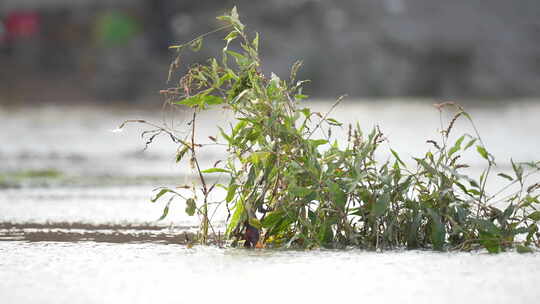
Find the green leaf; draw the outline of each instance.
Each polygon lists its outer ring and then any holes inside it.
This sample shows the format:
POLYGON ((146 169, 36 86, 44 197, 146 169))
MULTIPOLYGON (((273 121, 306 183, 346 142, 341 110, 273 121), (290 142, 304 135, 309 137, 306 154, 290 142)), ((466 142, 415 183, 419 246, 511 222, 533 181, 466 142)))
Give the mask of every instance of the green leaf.
POLYGON ((432 208, 428 208, 428 213, 431 218, 431 232, 430 237, 433 244, 433 249, 436 250, 442 251, 444 246, 446 231, 441 219, 440 215, 436 213, 432 208))
POLYGON ((331 125, 338 126, 342 126, 343 124, 335 119, 331 118, 327 118, 326 121, 331 125))
POLYGON ((235 194, 238 187, 238 185, 236 184, 230 184, 228 188, 226 197, 226 201, 227 203, 231 202, 234 197, 235 194))
POLYGON ((485 159, 489 161, 489 158, 488 153, 484 147, 479 145, 477 145, 476 148, 478 153, 485 159))
POLYGON ((238 65, 242 67, 248 66, 250 63, 250 62, 249 58, 239 53, 233 51, 227 50, 226 53, 233 56, 235 59, 238 65))
POLYGON ((176 157, 176 161, 177 163, 180 162, 184 155, 189 151, 190 147, 186 145, 184 145, 183 148, 178 151, 176 157))
POLYGON ((456 141, 454 145, 449 151, 448 156, 450 157, 455 153, 461 149, 461 145, 465 137, 465 135, 463 135, 456 141))
POLYGON ((523 175, 523 168, 520 163, 516 164, 511 158, 511 163, 515 174, 517 179, 520 181, 522 181, 523 175))
POLYGON ((478 139, 474 138, 468 142, 463 149, 464 151, 471 147, 477 140, 478 139))
POLYGON ((226 140, 227 140, 228 143, 231 144, 231 140, 232 140, 231 136, 227 135, 221 127, 217 128, 220 130, 220 133, 222 137, 226 140))
POLYGON ((249 224, 254 227, 258 229, 261 229, 262 227, 262 225, 260 221, 256 218, 250 218, 249 220, 249 224))
POLYGON ((284 215, 283 211, 272 211, 274 212, 269 212, 262 221, 262 227, 266 228, 270 228, 277 225, 284 219, 284 215))
POLYGON ((490 253, 495 254, 493 253, 498 253, 502 251, 500 239, 492 234, 486 232, 480 231, 479 234, 480 239, 479 240, 480 244, 482 244, 488 251, 490 253))
POLYGON ((408 228, 409 230, 407 236, 407 248, 409 249, 413 249, 418 248, 418 232, 421 222, 422 218, 420 214, 417 214, 413 219, 408 228))
POLYGON ((160 221, 166 218, 167 214, 168 215, 170 203, 171 203, 172 199, 166 204, 166 205, 163 210, 163 212, 161 216, 158 220, 159 221, 160 221))
POLYGON ((329 190, 332 202, 339 208, 342 210, 346 207, 345 206, 347 198, 346 194, 342 190, 338 184, 334 182, 328 182, 329 190))
POLYGON ((310 108, 303 108, 299 110, 306 118, 309 118, 311 116, 311 112, 310 108))
POLYGON ((197 52, 202 48, 202 44, 203 40, 201 36, 190 43, 189 45, 192 51, 197 52))
POLYGON ((253 38, 252 44, 255 50, 258 51, 259 47, 259 33, 256 33, 255 36, 254 40, 253 38))
POLYGON ((333 241, 333 239, 334 235, 332 230, 331 221, 327 221, 322 223, 320 229, 318 233, 318 238, 321 243, 323 246, 328 245, 333 241))
POLYGON ((244 217, 244 205, 243 201, 238 201, 235 205, 235 211, 232 216, 228 226, 227 225, 226 233, 225 233, 227 237, 230 237, 232 232, 233 232, 242 221, 244 217))
POLYGON ((236 31, 232 31, 223 39, 228 42, 227 43, 227 44, 236 39, 238 35, 238 32, 236 31))
POLYGON ((502 177, 511 181, 513 181, 513 178, 510 176, 506 174, 502 173, 498 173, 497 175, 502 177))
POLYGON ((476 219, 474 222, 477 224, 479 231, 486 232, 490 234, 491 235, 499 235, 500 233, 500 228, 498 227, 492 222, 488 220, 482 219, 476 219))
POLYGON ((204 109, 205 108, 210 105, 215 105, 223 103, 225 101, 220 97, 212 95, 203 95, 199 94, 191 97, 186 98, 180 101, 174 102, 174 104, 184 105, 190 107, 199 107, 204 109))
POLYGON ((196 208, 196 203, 194 199, 193 198, 189 198, 191 199, 186 200, 186 206, 185 211, 189 216, 193 216, 195 214, 196 208))
POLYGON ((231 16, 230 14, 231 19, 236 26, 237 27, 241 30, 243 30, 244 26, 240 21, 239 18, 239 14, 238 14, 236 6, 235 5, 231 11, 231 16))
POLYGON ((521 245, 517 245, 516 248, 517 252, 522 254, 525 253, 532 253, 534 252, 533 249, 527 246, 521 245))
POLYGON ((540 211, 536 211, 534 212, 533 212, 527 216, 530 219, 534 221, 540 221, 540 211))
POLYGON ((390 149, 391 152, 399 163, 404 167, 408 167, 405 164, 400 158, 397 152, 392 149, 390 149))
POLYGON ((431 174, 435 176, 438 174, 438 171, 436 170, 431 166, 423 159, 418 158, 414 158, 422 167, 431 174))
POLYGON ((386 211, 390 203, 390 193, 386 192, 379 196, 379 197, 371 209, 371 214, 375 217, 379 217, 383 215, 386 211))
POLYGON ((266 161, 271 154, 272 154, 271 152, 261 151, 256 151, 258 152, 253 152, 249 157, 249 161, 250 161, 254 164, 258 164, 261 162, 266 161))
POLYGON ((309 195, 314 191, 310 189, 303 187, 294 186, 289 189, 291 195, 297 197, 305 197, 309 195))
POLYGON ((317 139, 315 140, 309 140, 310 144, 315 148, 319 146, 320 145, 328 144, 328 141, 324 139, 317 139))
POLYGON ((232 173, 228 170, 221 168, 209 168, 211 169, 202 170, 201 173, 227 173, 231 174, 232 173))
POLYGON ((155 197, 151 199, 152 204, 153 203, 157 201, 160 197, 169 192, 173 192, 172 190, 167 188, 164 188, 162 189, 157 193, 155 197))

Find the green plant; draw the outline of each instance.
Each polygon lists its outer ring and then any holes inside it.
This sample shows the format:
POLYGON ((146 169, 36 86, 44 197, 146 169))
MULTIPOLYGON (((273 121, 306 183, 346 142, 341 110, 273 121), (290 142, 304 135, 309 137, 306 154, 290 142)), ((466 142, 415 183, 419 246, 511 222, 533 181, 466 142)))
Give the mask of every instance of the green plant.
MULTIPOLYGON (((532 246, 539 246, 538 222, 540 218, 538 184, 526 187, 525 177, 540 170, 540 162, 513 164, 514 176, 500 174, 512 184, 520 184, 520 190, 503 199, 505 208, 500 209, 494 206, 496 196, 486 194, 486 185, 495 165, 494 157, 488 152, 468 113, 455 103, 436 104, 438 109, 452 108, 457 112, 437 141, 428 140, 432 147, 422 158, 413 158, 416 164, 412 169, 390 148, 390 160, 380 163, 374 156, 385 140, 383 133, 377 128, 365 135, 358 124, 345 126, 329 115, 342 99, 336 102, 328 113, 314 112, 301 105, 306 96, 301 92, 306 81, 296 81, 296 74, 301 64, 295 62, 286 81, 273 74, 269 78, 262 73, 259 55, 259 35, 248 36, 235 8, 229 14, 217 18, 226 24, 218 30, 228 30, 221 59, 211 58, 204 64, 191 65, 176 87, 162 91, 171 105, 193 108, 192 118, 187 125, 190 131, 188 136, 181 138, 171 130, 158 125, 147 133, 150 143, 155 136, 166 133, 178 144, 177 163, 186 158, 198 176, 199 185, 190 186, 193 195, 186 198, 172 188, 160 188, 152 201, 171 195, 162 217, 167 216, 169 203, 177 196, 184 200, 188 215, 198 214, 201 218, 200 241, 207 244, 210 235, 216 235, 210 220, 208 195, 218 186, 228 191, 223 202, 231 212, 224 235, 234 245, 244 241, 252 247, 256 241, 246 238, 246 231, 261 231, 260 246, 314 248, 319 247, 342 248, 349 246, 379 250, 390 248, 421 248, 470 250, 483 247, 490 252, 499 252, 515 246, 519 252, 530 252, 532 246), (220 136, 227 146, 228 155, 211 169, 200 168, 197 152, 205 146, 196 142, 197 113, 216 106, 227 108, 234 114, 235 121, 229 130, 219 128, 220 136), (467 165, 460 162, 461 155, 473 149, 486 161, 487 166, 478 181, 461 172, 467 165), (476 135, 463 135, 451 143, 451 132, 456 119, 468 119, 476 135), (208 183, 209 174, 222 174, 228 177, 228 184, 208 183), (341 145, 335 137, 335 128, 347 128, 347 141, 341 145)), ((171 46, 179 52, 168 73, 171 79, 179 65, 181 52, 188 48, 196 51, 201 48, 205 34, 185 44, 171 46)))

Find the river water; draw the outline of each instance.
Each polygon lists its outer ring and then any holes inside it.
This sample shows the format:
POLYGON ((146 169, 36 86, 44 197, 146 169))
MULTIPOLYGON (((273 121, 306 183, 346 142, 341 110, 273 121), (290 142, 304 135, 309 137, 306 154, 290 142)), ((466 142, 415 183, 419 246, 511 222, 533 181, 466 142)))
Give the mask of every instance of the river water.
MULTIPOLYGON (((419 251, 374 253, 355 250, 339 251, 286 251, 223 249, 212 247, 185 247, 185 232, 196 231, 197 218, 186 216, 181 204, 172 204, 168 218, 158 222, 165 202, 150 203, 151 190, 158 186, 190 183, 192 176, 189 168, 176 165, 174 161, 176 146, 165 137, 158 138, 145 152, 140 133, 145 127, 138 125, 128 125, 120 132, 113 132, 125 119, 142 119, 178 128, 190 117, 184 112, 164 116, 159 110, 48 105, 41 107, 0 108, 0 240, 0 303, 141 303, 146 302, 173 303, 233 300, 243 302, 372 300, 429 303, 475 302, 480 303, 534 302, 540 298, 540 254, 521 255, 511 252, 493 256, 485 253, 436 253, 419 251)), ((429 148, 426 139, 438 139, 437 130, 441 130, 439 112, 426 100, 393 100, 371 101, 362 100, 341 104, 330 116, 349 122, 358 121, 366 131, 378 124, 392 146, 409 164, 411 156, 420 156, 429 148)), ((516 161, 540 160, 540 141, 538 137, 540 105, 537 100, 510 102, 493 107, 475 105, 468 108, 489 151, 497 157, 497 172, 508 172, 510 156, 516 161)), ((226 125, 231 116, 221 109, 203 115, 197 129, 202 141, 217 133, 215 123, 226 125)), ((224 152, 218 146, 202 152, 203 166, 208 167, 224 152)), ((470 174, 479 176, 485 163, 473 154, 464 158, 471 165, 470 174)), ((227 212, 221 209, 213 216, 216 230, 222 231, 227 212)), ((459 120, 454 129, 456 138, 462 132, 473 133, 470 124, 459 120)), ((308 106, 324 112, 331 104, 317 102, 308 106)), ((492 190, 499 188, 505 180, 495 177, 490 180, 492 190)), ((217 201, 224 195, 218 191, 210 200, 217 201)), ((446 122, 454 113, 443 112, 442 117, 446 122)), ((388 156, 383 153, 379 157, 383 160, 388 156)))

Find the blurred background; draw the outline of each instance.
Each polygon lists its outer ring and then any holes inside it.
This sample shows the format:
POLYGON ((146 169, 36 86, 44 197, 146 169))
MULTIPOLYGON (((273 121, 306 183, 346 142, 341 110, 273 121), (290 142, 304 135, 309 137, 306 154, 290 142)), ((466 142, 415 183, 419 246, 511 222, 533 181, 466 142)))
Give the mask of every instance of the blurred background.
MULTIPOLYGON (((392 146, 407 162, 429 150, 427 139, 439 140, 439 113, 431 104, 452 99, 465 105, 474 118, 489 151, 497 157, 498 171, 510 169, 510 156, 517 162, 539 160, 538 119, 540 112, 540 6, 539 0, 451 0, 344 0, 338 1, 294 0, 240 1, 209 0, 199 1, 163 0, 0 0, 0 228, 36 222, 109 224, 114 223, 155 223, 162 209, 148 203, 152 187, 189 183, 190 169, 174 163, 176 146, 166 138, 157 138, 146 151, 140 135, 145 127, 130 125, 121 133, 111 133, 126 119, 141 119, 180 128, 188 115, 181 109, 163 114, 158 90, 165 88, 169 62, 175 55, 167 46, 184 42, 221 26, 215 18, 237 5, 241 18, 249 30, 261 32, 261 49, 265 72, 288 77, 291 64, 300 59, 305 63, 298 78, 312 80, 307 89, 309 107, 325 112, 338 95, 349 94, 347 101, 335 110, 334 117, 345 122, 359 121, 365 131, 379 124, 392 146)), ((219 108, 202 115, 198 130, 202 142, 217 134, 216 124, 226 125, 231 115, 219 108)), ((200 53, 185 54, 184 64, 202 61, 220 52, 223 45, 223 32, 206 37, 200 53)), ((225 153, 214 149, 200 152, 206 168, 210 166, 225 153)), ((465 159, 471 166, 471 174, 478 178, 485 164, 482 159, 474 155, 465 159)), ((179 203, 180 212, 171 212, 171 222, 188 224, 194 220, 185 216, 179 203)), ((455 127, 455 136, 465 132, 473 134, 470 124, 460 120, 455 127)), ((453 111, 443 112, 443 124, 454 115, 453 111)))
MULTIPOLYGON (((359 122, 365 133, 378 124, 388 141, 381 149, 380 161, 387 160, 391 146, 412 171, 417 166, 412 157, 420 157, 431 148, 427 139, 440 140, 440 132, 455 113, 451 109, 440 113, 431 104, 451 100, 462 103, 471 114, 487 148, 496 157, 497 165, 488 177, 487 193, 494 194, 509 182, 496 173, 512 174, 510 158, 517 162, 540 160, 539 122, 540 108, 540 0, 235 0, 0 0, 0 296, 2 303, 122 303, 129 299, 131 303, 174 303, 186 298, 212 295, 222 296, 221 287, 244 286, 243 298, 260 300, 260 277, 282 279, 286 270, 295 295, 305 281, 313 291, 313 278, 332 277, 333 281, 310 295, 324 298, 329 286, 363 286, 362 296, 389 295, 425 299, 425 303, 456 301, 455 295, 491 303, 530 302, 538 298, 538 270, 538 255, 487 257, 483 255, 404 255, 403 264, 393 252, 373 258, 353 252, 269 252, 232 254, 216 248, 181 249, 177 246, 156 246, 156 243, 179 244, 187 242, 189 232, 197 232, 198 216, 186 216, 184 200, 172 201, 167 219, 159 221, 169 196, 151 204, 152 188, 190 184, 194 179, 188 164, 175 164, 176 145, 166 137, 158 137, 147 150, 140 135, 147 127, 129 124, 122 132, 113 132, 125 119, 142 119, 180 129, 190 116, 185 109, 163 112, 159 90, 171 86, 166 84, 169 62, 175 55, 167 46, 188 41, 221 25, 214 18, 236 6, 249 31, 260 31, 264 73, 288 77, 290 67, 297 59, 305 62, 298 78, 312 80, 305 92, 311 97, 303 103, 317 111, 327 111, 337 96, 350 95, 330 116, 346 123, 359 122)), ((217 107, 198 116, 198 143, 209 143, 208 136, 218 136, 216 124, 226 127, 231 114, 217 107)), ((208 36, 200 53, 184 54, 184 64, 200 62, 221 51, 224 33, 208 36)), ((462 171, 478 180, 487 164, 472 148, 459 161, 471 165, 462 171)), ((224 150, 204 148, 198 154, 203 168, 208 168, 224 156, 224 150)), ((452 130, 451 144, 463 133, 475 134, 469 122, 459 119, 452 130)), ((222 208, 211 216, 215 229, 223 234, 227 211, 222 208)), ((222 201, 226 193, 217 186, 209 202, 222 201)), ((339 139, 344 139, 345 128, 332 133, 339 139)), ((540 180, 537 173, 526 180, 526 185, 540 180)))
MULTIPOLYGON (((262 56, 266 64, 265 70, 288 76, 288 69, 295 60, 302 59, 305 65, 301 76, 313 80, 308 92, 313 97, 334 97, 345 93, 355 97, 377 97, 500 98, 540 96, 540 2, 533 0, 507 1, 456 0, 450 1, 416 0, 379 0, 335 1, 300 0, 236 1, 211 0, 199 1, 163 0, 1 0, 0 8, 0 103, 86 102, 150 103, 158 99, 157 90, 165 85, 167 66, 172 55, 167 47, 172 43, 189 41, 192 37, 218 27, 216 16, 237 5, 242 18, 250 30, 262 32, 262 56)), ((204 60, 221 45, 219 33, 208 40, 205 48, 189 60, 204 60)))

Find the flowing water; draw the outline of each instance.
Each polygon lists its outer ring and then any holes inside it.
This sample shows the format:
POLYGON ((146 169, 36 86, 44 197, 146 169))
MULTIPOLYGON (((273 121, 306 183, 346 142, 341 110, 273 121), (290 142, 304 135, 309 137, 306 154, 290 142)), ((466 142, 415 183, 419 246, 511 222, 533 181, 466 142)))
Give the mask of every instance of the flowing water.
MULTIPOLYGON (((419 251, 374 253, 355 250, 337 251, 291 251, 227 249, 198 247, 190 248, 183 245, 191 232, 196 230, 197 218, 186 216, 180 203, 173 204, 167 218, 158 222, 165 202, 150 203, 151 190, 157 186, 189 184, 192 178, 189 167, 178 166, 174 161, 176 147, 165 137, 158 138, 144 151, 145 142, 139 135, 145 128, 139 125, 128 125, 120 132, 111 132, 125 119, 144 119, 178 128, 188 117, 187 113, 163 116, 156 110, 62 106, 47 106, 34 108, 0 108, 0 240, 0 303, 155 303, 181 303, 189 301, 236 301, 245 302, 370 300, 418 303, 439 302, 515 303, 536 302, 540 296, 540 254, 519 255, 512 252, 493 256, 483 253, 436 253, 419 251)), ((399 152, 403 160, 420 155, 428 149, 427 139, 438 139, 437 130, 441 130, 439 113, 426 101, 351 101, 338 107, 331 116, 348 122, 359 121, 366 131, 378 124, 394 150, 399 152)), ((534 100, 510 102, 496 107, 476 106, 469 109, 489 151, 497 157, 497 172, 508 172, 510 156, 516 161, 540 160, 538 133, 540 103, 534 100)), ((197 129, 203 142, 210 135, 216 135, 215 122, 226 125, 229 115, 220 109, 203 116, 197 129)), ((203 153, 203 166, 210 167, 224 151, 219 147, 212 147, 203 153)), ((471 165, 470 174, 478 176, 484 163, 472 153, 464 159, 471 165)), ((215 230, 222 231, 227 212, 221 208, 214 214, 215 230)), ((455 135, 474 132, 465 121, 458 121, 454 129, 455 135)), ((504 180, 495 176, 490 182, 492 190, 504 185, 504 180)), ((316 103, 308 105, 320 111, 330 108, 330 103, 316 103)), ((218 201, 224 194, 217 191, 210 201, 218 201)), ((453 114, 443 113, 442 117, 446 122, 453 114)), ((383 152, 379 157, 383 161, 388 155, 383 152)))

